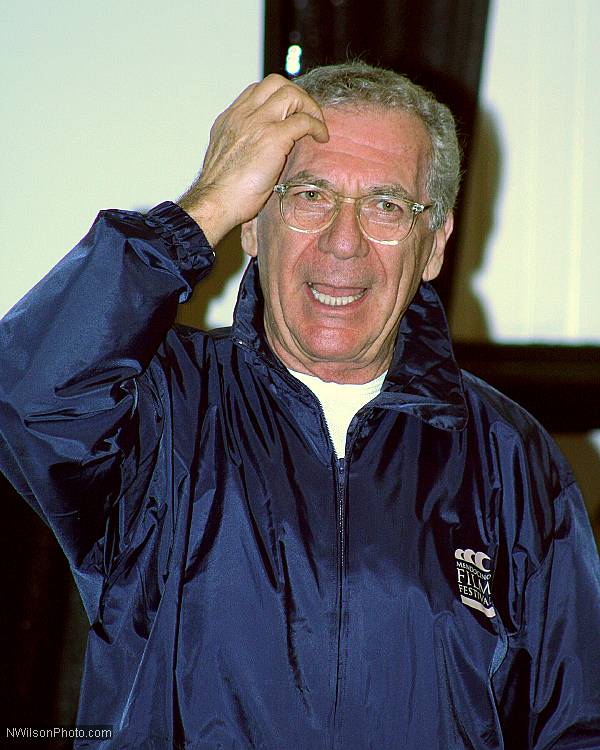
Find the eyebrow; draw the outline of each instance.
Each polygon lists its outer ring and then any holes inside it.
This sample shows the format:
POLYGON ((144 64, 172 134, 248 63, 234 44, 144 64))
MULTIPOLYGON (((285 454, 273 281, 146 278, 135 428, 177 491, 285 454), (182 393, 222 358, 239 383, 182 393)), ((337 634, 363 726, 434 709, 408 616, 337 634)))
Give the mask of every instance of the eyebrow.
MULTIPOLYGON (((335 192, 339 192, 336 187, 329 180, 318 177, 307 170, 302 170, 284 181, 290 185, 307 183, 319 187, 331 190, 335 192)), ((388 183, 390 184, 373 185, 368 188, 364 195, 387 195, 402 198, 414 202, 416 201, 403 186, 397 183, 388 183)))

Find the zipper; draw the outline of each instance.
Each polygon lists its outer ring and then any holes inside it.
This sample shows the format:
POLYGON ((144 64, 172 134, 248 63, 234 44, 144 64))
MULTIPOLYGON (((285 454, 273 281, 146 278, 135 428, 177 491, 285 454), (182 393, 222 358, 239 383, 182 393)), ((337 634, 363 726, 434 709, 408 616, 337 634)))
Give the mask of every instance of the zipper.
MULTIPOLYGON (((322 404, 311 390, 303 383, 293 378, 287 370, 275 363, 267 361, 262 354, 255 352, 263 362, 283 376, 286 380, 294 380, 294 388, 298 387, 309 395, 318 410, 331 453, 336 457, 334 464, 334 473, 336 492, 337 538, 339 544, 338 605, 338 622, 336 668, 336 676, 333 711, 333 728, 331 740, 331 746, 332 750, 336 747, 338 740, 339 708, 340 700, 344 602, 344 572, 346 564, 345 533, 345 504, 348 476, 349 459, 355 437, 372 409, 361 408, 354 417, 349 426, 346 438, 350 432, 350 428, 354 425, 350 440, 347 444, 344 457, 338 458, 334 448, 333 440, 327 422, 322 404)), ((233 339, 239 347, 249 351, 254 351, 242 339, 233 339)))
MULTIPOLYGON (((316 396, 303 382, 295 380, 294 387, 298 386, 308 394, 316 406, 320 416, 331 454, 335 455, 334 472, 336 495, 337 536, 340 553, 337 589, 338 603, 338 623, 335 683, 333 711, 333 728, 331 742, 332 749, 336 747, 337 738, 338 710, 340 697, 341 675, 341 660, 344 600, 343 586, 345 562, 345 501, 348 470, 347 471, 348 462, 345 457, 337 458, 332 438, 322 405, 316 396)), ((285 377, 293 377, 286 371, 280 371, 285 377)), ((349 457, 351 446, 353 441, 351 440, 347 452, 349 457)), ((243 346, 243 341, 237 343, 243 346)))
POLYGON ((345 488, 346 484, 345 463, 345 458, 339 458, 337 461, 337 479, 336 483, 337 487, 338 513, 338 527, 340 543, 340 590, 343 578, 344 568, 344 557, 345 545, 344 524, 345 488))
POLYGON ((345 458, 338 458, 335 465, 336 473, 336 511, 338 523, 339 557, 338 592, 338 622, 336 666, 333 717, 332 748, 336 748, 339 719, 338 711, 340 704, 342 657, 343 638, 344 592, 345 546, 345 535, 344 531, 345 521, 345 500, 347 477, 347 463, 345 458))
POLYGON ((345 546, 345 501, 347 477, 347 462, 345 457, 338 458, 334 448, 333 441, 321 402, 316 397, 314 393, 304 384, 299 384, 308 392, 316 404, 321 417, 321 421, 329 444, 330 450, 335 457, 334 468, 334 474, 336 493, 335 503, 337 520, 337 541, 339 545, 339 565, 337 586, 338 611, 335 680, 333 710, 333 727, 331 739, 331 746, 332 750, 337 746, 338 709, 340 700, 341 676, 341 660, 343 636, 344 590, 345 546))
MULTIPOLYGON (((340 697, 341 675, 341 657, 344 603, 343 592, 343 586, 345 562, 345 535, 344 531, 345 521, 345 497, 348 471, 345 456, 341 458, 337 457, 328 423, 325 417, 323 406, 316 396, 303 382, 295 380, 294 386, 299 385, 310 397, 317 407, 331 453, 336 457, 334 464, 334 473, 336 493, 337 538, 340 552, 337 588, 338 604, 338 622, 335 682, 333 712, 333 729, 331 739, 331 749, 335 748, 337 741, 338 709, 340 697)), ((348 455, 350 455, 352 440, 348 447, 348 455)), ((291 378, 290 374, 285 370, 284 375, 291 378)), ((239 344, 244 345, 240 340, 239 344)))

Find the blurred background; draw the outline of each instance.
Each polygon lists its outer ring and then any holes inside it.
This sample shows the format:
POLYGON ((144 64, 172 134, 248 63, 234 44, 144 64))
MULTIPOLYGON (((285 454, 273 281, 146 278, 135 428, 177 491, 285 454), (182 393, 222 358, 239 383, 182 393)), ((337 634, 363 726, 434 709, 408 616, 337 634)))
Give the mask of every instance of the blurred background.
MULTIPOLYGON (((293 77, 313 65, 357 57, 404 73, 434 91, 457 114, 465 156, 466 174, 457 213, 457 227, 438 286, 447 308, 460 364, 482 376, 523 404, 551 431, 573 466, 582 487, 596 534, 600 539, 600 250, 596 228, 600 207, 598 125, 600 121, 600 90, 594 77, 600 68, 600 5, 594 0, 434 0, 364 3, 359 0, 248 0, 236 4, 191 0, 176 3, 72 0, 55 3, 28 0, 3 6, 0 29, 0 118, 4 147, 0 153, 2 196, 0 203, 0 312, 1 316, 84 235, 100 208, 144 209, 182 194, 200 168, 212 121, 248 83, 274 71, 293 77)), ((74 722, 87 622, 60 550, 43 524, 0 477, 0 495, 7 514, 3 523, 4 617, 3 682, 8 726, 51 726, 74 722)), ((198 327, 228 325, 244 263, 237 231, 223 241, 215 270, 180 311, 180 321, 198 327)))

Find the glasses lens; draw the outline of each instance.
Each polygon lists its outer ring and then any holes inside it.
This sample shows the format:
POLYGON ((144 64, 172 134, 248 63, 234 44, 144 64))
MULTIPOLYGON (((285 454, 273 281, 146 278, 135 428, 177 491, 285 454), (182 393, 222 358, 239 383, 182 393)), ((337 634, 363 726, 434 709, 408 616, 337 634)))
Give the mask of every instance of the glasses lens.
POLYGON ((409 234, 414 220, 414 213, 409 205, 398 198, 380 195, 366 196, 360 201, 359 214, 361 224, 365 232, 374 239, 385 241, 401 241, 409 234))
POLYGON ((282 198, 282 211, 285 222, 291 227, 298 229, 310 231, 317 231, 327 225, 336 210, 336 203, 335 198, 329 191, 309 185, 298 185, 288 187, 282 198))

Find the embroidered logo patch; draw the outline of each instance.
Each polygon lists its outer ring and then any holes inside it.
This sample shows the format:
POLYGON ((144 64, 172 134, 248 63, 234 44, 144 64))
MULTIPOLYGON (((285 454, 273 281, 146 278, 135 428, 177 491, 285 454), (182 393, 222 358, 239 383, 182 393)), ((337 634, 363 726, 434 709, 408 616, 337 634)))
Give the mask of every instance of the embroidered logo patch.
POLYGON ((491 588, 491 582, 492 574, 490 564, 491 558, 483 552, 476 552, 471 549, 456 549, 455 554, 457 570, 458 587, 462 603, 481 612, 489 618, 495 617, 495 610, 492 603, 491 588))

